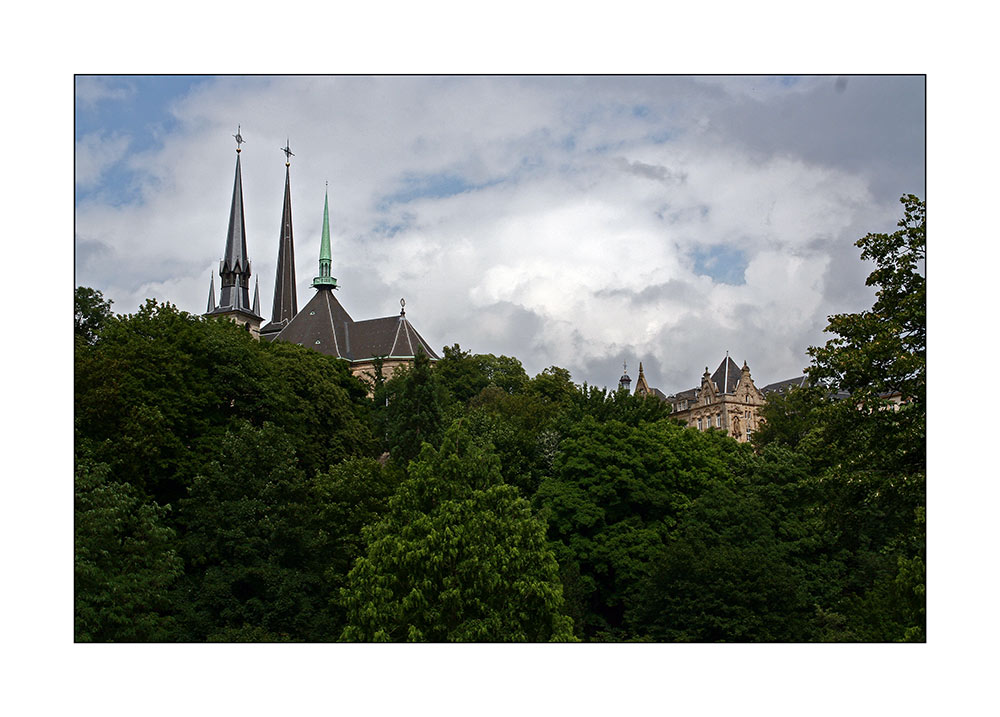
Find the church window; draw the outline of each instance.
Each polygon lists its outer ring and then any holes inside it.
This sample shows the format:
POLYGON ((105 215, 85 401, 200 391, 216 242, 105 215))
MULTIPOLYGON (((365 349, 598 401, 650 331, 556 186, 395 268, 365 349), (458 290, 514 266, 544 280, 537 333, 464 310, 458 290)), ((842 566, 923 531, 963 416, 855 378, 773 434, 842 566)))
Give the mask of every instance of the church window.
POLYGON ((702 430, 702 419, 698 419, 697 424, 698 430, 702 430))
POLYGON ((716 426, 721 428, 722 424, 722 419, 721 414, 716 416, 716 426))
POLYGON ((318 340, 315 341, 316 346, 317 345, 321 344, 321 340, 316 339, 318 340))

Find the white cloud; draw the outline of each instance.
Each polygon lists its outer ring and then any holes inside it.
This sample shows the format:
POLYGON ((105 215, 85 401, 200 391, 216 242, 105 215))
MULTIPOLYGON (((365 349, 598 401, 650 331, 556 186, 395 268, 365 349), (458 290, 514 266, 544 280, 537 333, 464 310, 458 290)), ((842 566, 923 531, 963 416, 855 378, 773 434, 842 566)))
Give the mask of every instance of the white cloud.
MULTIPOLYGON (((853 311, 871 301, 862 281, 866 272, 850 244, 864 231, 891 229, 899 205, 871 194, 871 175, 789 153, 762 154, 740 139, 703 129, 717 107, 738 111, 742 95, 683 78, 445 78, 308 78, 209 81, 173 106, 177 127, 155 151, 126 156, 131 168, 140 170, 140 205, 77 207, 78 242, 89 242, 80 279, 113 294, 118 311, 136 306, 152 291, 195 313, 204 309, 210 271, 223 249, 235 160, 231 136, 238 121, 247 140, 242 157, 249 251, 262 287, 262 307, 270 307, 281 203, 285 137, 295 153, 291 169, 300 305, 307 299, 316 261, 325 180, 329 184, 335 274, 342 286, 339 298, 357 320, 395 313, 402 295, 410 318, 430 343, 518 356, 531 374, 553 364, 569 367, 576 380, 605 385, 618 377, 587 373, 611 356, 626 355, 633 366, 644 359, 650 382, 668 392, 694 386, 705 364, 716 365, 727 349, 749 362, 758 382, 788 378, 805 366, 805 348, 820 341, 834 287, 842 303, 846 286, 858 285, 853 311), (721 284, 695 271, 695 251, 714 246, 735 248, 746 263, 744 284, 721 284), (457 176, 473 188, 455 195, 382 203, 408 186, 407 177, 457 176)), ((807 98, 811 83, 769 89, 807 98)), ((96 139, 81 150, 100 156, 96 139)))
POLYGON ((75 183, 78 189, 88 189, 94 187, 99 181, 103 173, 109 168, 120 161, 125 156, 131 141, 128 136, 116 132, 106 135, 102 133, 90 133, 77 140, 75 148, 75 183))
POLYGON ((94 76, 77 76, 75 83, 75 98, 78 106, 84 109, 91 109, 99 102, 109 100, 118 101, 126 99, 134 95, 135 89, 130 83, 119 81, 112 82, 105 78, 94 76))

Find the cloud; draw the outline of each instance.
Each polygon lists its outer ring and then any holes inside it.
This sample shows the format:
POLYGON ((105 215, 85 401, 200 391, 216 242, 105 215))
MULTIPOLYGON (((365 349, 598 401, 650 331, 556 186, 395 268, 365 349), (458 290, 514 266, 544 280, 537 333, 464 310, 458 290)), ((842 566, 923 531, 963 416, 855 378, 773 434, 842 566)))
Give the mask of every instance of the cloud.
POLYGON ((112 79, 95 76, 77 76, 75 83, 75 98, 78 109, 88 110, 93 109, 98 103, 106 101, 122 101, 135 95, 135 88, 129 82, 119 79, 112 79))
MULTIPOLYGON (((819 136, 810 125, 780 118, 790 107, 814 115, 809 103, 867 102, 854 77, 840 94, 827 79, 768 80, 761 92, 750 79, 647 78, 546 78, 292 77, 206 80, 169 104, 173 122, 159 145, 135 153, 111 125, 77 149, 88 156, 83 180, 100 191, 111 156, 128 168, 141 202, 119 205, 98 199, 77 205, 79 277, 113 293, 117 308, 136 306, 152 291, 195 313, 204 309, 209 273, 222 252, 232 189, 236 122, 247 140, 241 153, 249 249, 265 307, 270 306, 281 209, 286 136, 295 154, 291 168, 299 304, 305 303, 316 264, 325 185, 328 180, 334 261, 342 302, 356 320, 394 314, 405 296, 408 316, 432 346, 459 344, 474 351, 513 355, 533 374, 552 364, 568 367, 577 381, 614 386, 623 360, 643 363, 650 383, 669 393, 696 385, 705 364, 717 365, 727 350, 748 361, 759 383, 788 378, 805 366, 805 348, 821 341, 827 314, 871 305, 854 241, 868 231, 892 229, 899 211, 882 155, 866 160, 844 144, 864 134, 866 146, 876 146, 901 120, 885 107, 872 115, 873 125, 844 129, 826 121, 819 136), (768 118, 787 132, 780 143, 761 128, 768 118)), ((922 165, 911 177, 922 183, 922 165)))
POLYGON ((115 132, 108 134, 94 133, 88 134, 77 140, 75 148, 75 182, 77 189, 90 189, 96 186, 107 170, 119 162, 125 157, 130 144, 130 137, 115 132))

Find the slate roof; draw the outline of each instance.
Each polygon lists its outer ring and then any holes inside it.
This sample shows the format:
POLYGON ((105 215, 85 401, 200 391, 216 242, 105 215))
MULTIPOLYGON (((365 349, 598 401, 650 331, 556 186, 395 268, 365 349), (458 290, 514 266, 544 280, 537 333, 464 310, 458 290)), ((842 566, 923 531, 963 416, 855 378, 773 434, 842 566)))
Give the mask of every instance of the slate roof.
POLYGON ((282 340, 306 346, 325 354, 350 360, 350 347, 349 326, 354 323, 349 315, 336 298, 331 290, 319 290, 313 297, 276 336, 274 340, 282 340))
POLYGON ((760 389, 765 396, 772 392, 777 392, 782 393, 786 392, 792 388, 799 388, 809 385, 807 376, 804 374, 798 377, 775 382, 767 385, 760 389))
POLYGON ((734 392, 739 379, 741 375, 741 370, 733 360, 727 355, 711 378, 720 393, 729 394, 734 392))
POLYGON ((355 322, 338 301, 331 289, 320 288, 312 299, 276 336, 276 340, 283 340, 309 347, 322 353, 352 361, 359 361, 380 357, 413 358, 419 345, 432 361, 440 358, 403 315, 386 317, 355 322))

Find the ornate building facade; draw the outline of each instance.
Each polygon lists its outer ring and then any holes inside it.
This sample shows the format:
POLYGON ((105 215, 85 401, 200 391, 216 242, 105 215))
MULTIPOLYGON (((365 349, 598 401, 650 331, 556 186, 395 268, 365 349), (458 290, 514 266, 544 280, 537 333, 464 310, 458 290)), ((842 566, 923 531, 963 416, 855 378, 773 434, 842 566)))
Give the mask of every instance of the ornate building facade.
POLYGON ((703 430, 714 428, 722 430, 739 442, 748 442, 759 423, 759 410, 766 401, 764 393, 755 386, 747 362, 740 369, 728 354, 713 374, 706 368, 699 387, 686 390, 665 398, 672 406, 672 417, 685 421, 688 426, 703 430))
MULTIPOLYGON (((758 389, 754 382, 747 362, 740 368, 727 354, 714 373, 709 373, 707 366, 698 386, 668 396, 658 389, 649 386, 640 363, 634 394, 638 396, 655 397, 671 404, 672 410, 671 417, 683 421, 687 426, 700 430, 716 429, 722 430, 739 442, 748 442, 761 423, 760 410, 771 392, 781 393, 806 384, 806 377, 802 376, 773 383, 758 389)), ((620 378, 619 387, 624 384, 620 378)))
POLYGON ((413 362, 419 350, 435 362, 440 358, 406 318, 404 300, 399 315, 359 321, 353 320, 333 293, 338 289, 337 280, 332 275, 332 254, 330 234, 328 191, 325 198, 318 273, 310 285, 317 292, 302 309, 298 311, 295 275, 290 182, 290 157, 294 156, 286 141, 286 176, 271 320, 262 328, 258 286, 251 306, 248 289, 251 272, 247 250, 240 162, 240 146, 243 140, 238 129, 236 175, 224 258, 220 263, 222 290, 219 302, 215 300, 214 273, 211 281, 208 308, 205 316, 223 316, 242 324, 256 337, 271 341, 288 341, 350 362, 352 374, 364 380, 372 378, 376 362, 381 361, 384 376, 388 379, 399 367, 413 362))

